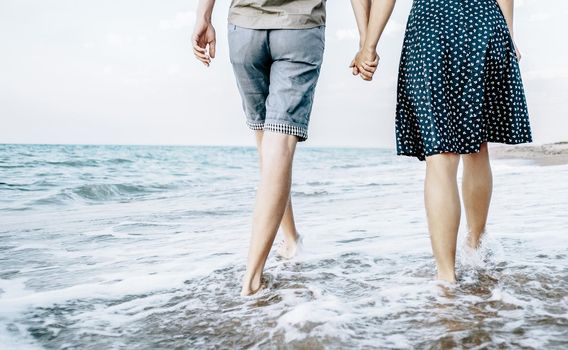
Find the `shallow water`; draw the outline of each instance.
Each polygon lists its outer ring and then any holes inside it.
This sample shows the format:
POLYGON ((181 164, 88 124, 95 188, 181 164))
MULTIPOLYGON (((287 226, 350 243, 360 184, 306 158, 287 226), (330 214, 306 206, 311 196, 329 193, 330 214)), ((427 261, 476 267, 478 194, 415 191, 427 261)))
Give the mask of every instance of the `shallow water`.
POLYGON ((431 282, 434 272, 422 203, 423 162, 393 156, 391 150, 319 149, 299 147, 292 193, 299 227, 304 238, 304 251, 293 261, 282 260, 272 254, 267 265, 268 290, 253 298, 238 297, 249 238, 250 216, 257 177, 256 155, 253 149, 205 147, 36 146, 0 145, 0 348, 94 349, 221 348, 424 348, 428 349, 481 348, 567 349, 568 343, 568 166, 540 167, 524 161, 494 160, 495 189, 487 238, 478 256, 459 249, 459 285, 445 286, 431 282))

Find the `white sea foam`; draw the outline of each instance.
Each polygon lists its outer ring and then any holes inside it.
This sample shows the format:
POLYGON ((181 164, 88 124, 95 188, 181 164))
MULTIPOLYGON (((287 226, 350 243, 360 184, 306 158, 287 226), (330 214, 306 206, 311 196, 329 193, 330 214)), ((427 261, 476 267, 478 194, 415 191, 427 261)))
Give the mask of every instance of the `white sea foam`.
POLYGON ((478 251, 464 250, 465 220, 461 228, 458 252, 458 285, 446 285, 432 280, 435 274, 422 201, 423 162, 393 156, 382 150, 327 150, 299 148, 294 178, 294 201, 297 224, 304 238, 302 252, 292 260, 280 259, 273 252, 267 264, 268 288, 251 298, 238 296, 250 237, 250 222, 255 182, 259 178, 253 149, 120 147, 112 148, 19 146, 34 159, 12 156, 14 150, 1 153, 7 165, 23 166, 2 178, 3 183, 26 184, 21 191, 1 187, 0 270, 0 344, 12 348, 59 347, 102 348, 221 348, 232 347, 271 348, 358 348, 517 347, 561 349, 566 343, 565 316, 568 311, 567 279, 568 185, 568 166, 540 167, 521 161, 494 161, 495 188, 487 233, 478 251), (135 184, 121 191, 94 199, 95 191, 83 197, 59 195, 88 183, 135 184), (55 195, 58 201, 39 201, 55 195), (126 158, 132 162, 108 161, 126 158))

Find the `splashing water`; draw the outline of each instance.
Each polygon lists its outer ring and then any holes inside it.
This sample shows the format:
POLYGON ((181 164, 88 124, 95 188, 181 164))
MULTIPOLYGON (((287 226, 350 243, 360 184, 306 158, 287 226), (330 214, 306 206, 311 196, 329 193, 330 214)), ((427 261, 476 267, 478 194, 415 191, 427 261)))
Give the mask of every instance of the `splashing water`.
POLYGON ((245 298, 239 296, 248 245, 251 213, 258 174, 255 151, 248 148, 0 145, 0 348, 162 349, 179 348, 338 348, 493 348, 564 349, 568 347, 568 184, 568 166, 540 167, 524 161, 494 161, 495 189, 488 229, 478 252, 467 251, 461 241, 458 251, 458 285, 449 285, 433 282, 434 269, 422 203, 423 164, 411 159, 394 157, 391 150, 299 148, 295 166, 293 195, 298 224, 304 240, 302 254, 290 261, 271 254, 266 268, 267 288, 257 295, 245 298))

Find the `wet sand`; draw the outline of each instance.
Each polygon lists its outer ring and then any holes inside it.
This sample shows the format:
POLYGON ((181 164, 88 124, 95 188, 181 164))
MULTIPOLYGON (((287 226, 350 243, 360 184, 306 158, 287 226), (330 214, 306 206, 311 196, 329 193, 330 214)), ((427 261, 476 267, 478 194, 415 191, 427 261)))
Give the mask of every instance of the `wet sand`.
POLYGON ((491 157, 499 159, 525 159, 534 161, 536 164, 546 166, 568 164, 568 141, 541 145, 535 144, 510 146, 496 145, 491 148, 491 157))

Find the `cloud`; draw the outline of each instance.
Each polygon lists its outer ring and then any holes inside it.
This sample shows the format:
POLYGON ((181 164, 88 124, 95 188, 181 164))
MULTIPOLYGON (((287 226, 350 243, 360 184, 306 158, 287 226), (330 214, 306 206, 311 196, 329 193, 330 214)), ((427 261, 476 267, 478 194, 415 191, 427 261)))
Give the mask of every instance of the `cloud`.
POLYGON ((193 11, 187 11, 185 12, 178 12, 174 18, 160 20, 160 28, 163 30, 177 30, 193 26, 195 19, 196 13, 193 11))
POLYGON ((171 75, 176 76, 180 74, 181 70, 181 66, 178 64, 171 64, 169 65, 168 66, 168 74, 171 75))
POLYGON ((82 48, 85 49, 91 49, 95 48, 95 43, 91 41, 87 41, 89 42, 83 42, 81 45, 82 48))
POLYGON ((114 70, 112 66, 110 65, 106 65, 103 67, 103 71, 104 75, 108 76, 112 75, 114 70))
POLYGON ((548 13, 534 13, 530 15, 529 20, 529 21, 533 22, 544 21, 551 19, 553 17, 552 14, 548 13))
MULTIPOLYGON (((339 41, 348 40, 359 40, 359 31, 355 28, 351 28, 349 29, 339 29, 335 32, 335 36, 339 41)), ((404 30, 404 26, 401 22, 391 19, 387 24, 384 31, 384 35, 387 36, 394 35, 400 33, 404 30)))
POLYGON ((388 35, 386 36, 397 34, 403 31, 404 29, 404 25, 400 22, 397 21, 393 19, 391 19, 387 24, 384 31, 384 35, 388 35))
POLYGON ((107 35, 107 42, 110 46, 118 48, 122 48, 124 47, 132 42, 132 38, 120 34, 114 33, 110 33, 108 34, 107 35))
POLYGON ((562 69, 555 70, 544 69, 540 70, 530 70, 523 74, 523 77, 527 80, 539 80, 560 79, 568 79, 568 70, 560 70, 562 69))
POLYGON ((359 34, 357 29, 351 28, 353 29, 340 29, 335 32, 335 35, 337 39, 341 41, 344 40, 358 40, 359 38, 359 34))

